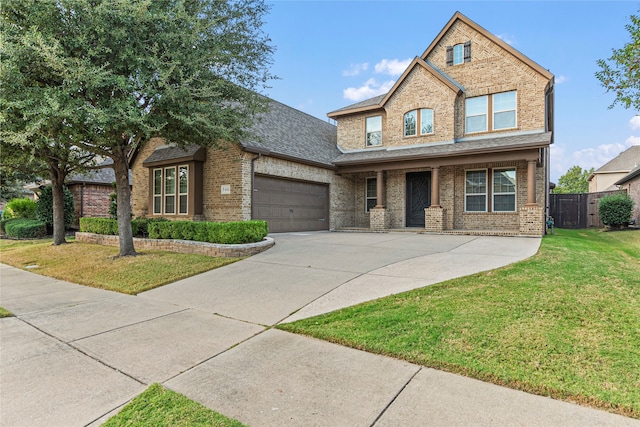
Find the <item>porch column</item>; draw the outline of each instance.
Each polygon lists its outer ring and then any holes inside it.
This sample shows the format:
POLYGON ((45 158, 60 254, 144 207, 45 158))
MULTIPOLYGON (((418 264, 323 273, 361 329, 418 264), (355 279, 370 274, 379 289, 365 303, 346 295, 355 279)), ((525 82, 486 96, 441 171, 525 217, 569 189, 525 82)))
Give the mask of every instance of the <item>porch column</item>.
POLYGON ((430 207, 435 208, 441 207, 440 206, 439 183, 439 167, 432 167, 431 172, 431 203, 430 207))
POLYGON ((527 202, 525 206, 536 206, 536 171, 537 161, 535 160, 528 161, 527 188, 527 202))
POLYGON ((383 171, 378 169, 377 173, 376 184, 377 184, 376 193, 376 208, 384 208, 383 199, 383 171))

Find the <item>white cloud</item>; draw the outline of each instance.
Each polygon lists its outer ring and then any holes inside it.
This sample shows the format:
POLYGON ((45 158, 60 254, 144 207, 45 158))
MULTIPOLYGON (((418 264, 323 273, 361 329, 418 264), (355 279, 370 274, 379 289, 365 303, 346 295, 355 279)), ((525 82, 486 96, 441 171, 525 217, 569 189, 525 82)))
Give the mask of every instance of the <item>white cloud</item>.
POLYGON ((386 81, 382 83, 378 83, 375 79, 371 78, 365 82, 362 86, 357 88, 351 87, 343 90, 343 97, 348 100, 353 101, 359 101, 377 96, 388 92, 395 82, 393 81, 386 81))
POLYGON ((413 60, 411 59, 400 60, 396 59, 384 59, 375 65, 375 73, 385 74, 393 76, 398 76, 402 74, 411 62, 413 60))
POLYGON ((366 71, 368 68, 369 64, 370 63, 366 62, 365 63, 355 64, 350 64, 349 69, 345 70, 342 71, 343 76, 350 77, 359 75, 360 73, 366 71))
POLYGON ((640 136, 631 136, 627 138, 625 142, 628 145, 626 146, 640 145, 640 136))
POLYGON ((562 84, 568 81, 569 80, 568 77, 567 77, 563 75, 560 75, 556 77, 554 81, 555 81, 555 84, 562 84))
MULTIPOLYGON (((640 115, 634 115, 629 121, 631 128, 634 130, 640 129, 640 115)), ((636 144, 631 144, 634 145, 638 145, 636 144)))
POLYGON ((506 43, 513 46, 514 44, 515 46, 516 41, 514 36, 509 34, 501 34, 497 35, 497 37, 506 43))

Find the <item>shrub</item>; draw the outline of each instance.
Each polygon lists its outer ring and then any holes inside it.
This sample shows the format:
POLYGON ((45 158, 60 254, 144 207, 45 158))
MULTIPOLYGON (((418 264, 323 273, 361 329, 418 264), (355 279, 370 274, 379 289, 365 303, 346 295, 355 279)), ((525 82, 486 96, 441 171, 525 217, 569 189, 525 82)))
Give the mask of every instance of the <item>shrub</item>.
MULTIPOLYGON (((49 227, 53 227, 53 196, 52 185, 41 187, 40 196, 36 203, 35 218, 43 222, 49 227)), ((73 224, 75 213, 74 200, 71 191, 65 186, 63 186, 63 195, 64 223, 66 229, 73 224)))
POLYGON ((6 234, 8 237, 21 239, 34 238, 32 239, 42 238, 47 235, 46 225, 45 223, 34 219, 22 218, 17 218, 6 222, 5 227, 6 234))
POLYGON ((257 242, 261 241, 268 233, 268 225, 266 221, 258 220, 229 222, 224 223, 220 222, 203 222, 181 221, 156 222, 148 224, 149 237, 157 239, 172 239, 193 240, 213 243, 228 244, 237 244, 257 242))
POLYGON ((631 218, 633 206, 633 202, 629 195, 625 193, 620 193, 602 197, 598 203, 598 213, 603 223, 608 226, 615 227, 619 227, 628 224, 631 218))
MULTIPOLYGON (((98 234, 109 235, 118 235, 118 221, 110 218, 96 218, 86 217, 84 218, 80 218, 80 231, 98 234)), ((138 223, 132 220, 132 234, 135 236, 138 232, 138 223)))
POLYGON ((142 237, 148 237, 149 232, 148 227, 150 223, 159 222, 168 222, 169 220, 161 217, 157 218, 151 218, 141 217, 133 220, 132 225, 137 223, 137 230, 138 230, 136 234, 142 237))
POLYGON ((2 219, 9 219, 22 218, 35 219, 36 202, 28 198, 17 198, 11 200, 6 204, 2 214, 2 219))

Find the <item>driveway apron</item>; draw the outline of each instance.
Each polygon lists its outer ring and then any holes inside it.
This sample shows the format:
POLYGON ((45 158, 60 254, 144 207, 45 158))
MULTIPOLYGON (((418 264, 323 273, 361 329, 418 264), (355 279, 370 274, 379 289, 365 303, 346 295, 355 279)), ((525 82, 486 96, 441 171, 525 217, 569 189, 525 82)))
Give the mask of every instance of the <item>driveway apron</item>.
POLYGON ((410 233, 342 233, 316 232, 272 235, 277 244, 266 253, 131 297, 47 278, 0 264, 0 305, 14 313, 16 317, 0 319, 0 426, 98 426, 154 381, 252 426, 321 426, 424 425, 426 420, 435 425, 502 424, 543 425, 583 425, 594 419, 601 425, 640 425, 638 421, 500 387, 270 328, 276 325, 449 279, 513 263, 536 253, 541 239, 434 235, 410 233))

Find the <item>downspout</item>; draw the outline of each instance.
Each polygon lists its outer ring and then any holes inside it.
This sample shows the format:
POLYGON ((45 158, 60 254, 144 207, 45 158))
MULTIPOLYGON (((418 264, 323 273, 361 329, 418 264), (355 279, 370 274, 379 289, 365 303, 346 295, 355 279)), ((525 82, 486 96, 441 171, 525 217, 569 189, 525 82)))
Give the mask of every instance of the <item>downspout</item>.
POLYGON ((259 159, 262 155, 263 154, 259 153, 251 160, 251 219, 254 219, 254 194, 255 188, 254 190, 255 172, 255 161, 259 159))

